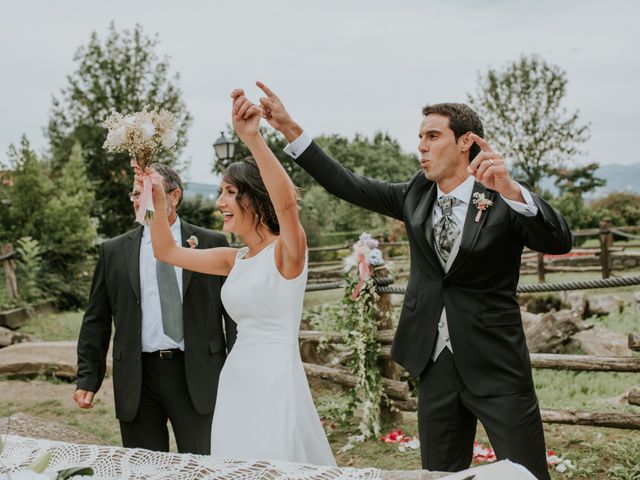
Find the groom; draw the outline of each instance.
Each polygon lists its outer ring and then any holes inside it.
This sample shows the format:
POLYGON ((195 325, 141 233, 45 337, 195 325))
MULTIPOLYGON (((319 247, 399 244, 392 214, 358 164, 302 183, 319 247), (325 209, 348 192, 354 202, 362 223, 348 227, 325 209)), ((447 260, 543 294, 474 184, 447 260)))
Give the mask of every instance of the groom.
POLYGON ((522 251, 525 246, 540 252, 560 254, 572 249, 572 234, 564 219, 542 199, 512 180, 502 157, 483 140, 483 126, 476 112, 464 104, 444 103, 425 107, 419 131, 420 171, 405 183, 393 183, 367 178, 350 172, 320 149, 289 116, 279 98, 263 84, 258 82, 266 97, 261 100, 266 120, 285 136, 289 143, 285 150, 329 192, 351 203, 403 221, 407 231, 411 252, 411 269, 403 306, 392 349, 392 358, 419 380, 418 420, 423 469, 459 472, 471 463, 477 420, 483 424, 498 458, 506 458, 523 465, 540 479, 549 479, 543 430, 516 293, 522 251))
MULTIPOLYGON (((139 227, 101 244, 87 310, 84 316, 77 347, 78 359, 77 389, 73 396, 80 408, 92 408, 94 397, 102 383, 106 368, 106 357, 111 337, 112 321, 115 327, 113 339, 113 380, 116 415, 119 420, 123 446, 169 452, 167 420, 171 421, 179 453, 209 454, 213 413, 216 399, 218 379, 228 351, 235 341, 236 327, 224 312, 220 297, 223 277, 195 273, 157 262, 154 258, 149 227, 139 227), (223 332, 223 314, 225 323, 226 341, 223 332)), ((227 246, 226 238, 221 234, 188 224, 177 217, 176 210, 181 203, 183 188, 177 172, 162 164, 153 164, 154 169, 162 176, 167 198, 167 212, 155 212, 167 215, 175 241, 185 247, 204 248, 227 246)), ((136 182, 130 196, 133 206, 137 210, 142 187, 136 182)))

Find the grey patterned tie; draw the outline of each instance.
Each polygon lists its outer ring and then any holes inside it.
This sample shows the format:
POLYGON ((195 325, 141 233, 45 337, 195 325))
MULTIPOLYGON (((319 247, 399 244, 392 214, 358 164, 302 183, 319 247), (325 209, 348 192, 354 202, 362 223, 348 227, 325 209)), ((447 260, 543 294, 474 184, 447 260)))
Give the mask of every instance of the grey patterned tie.
POLYGON ((442 260, 446 264, 449 258, 453 246, 460 233, 460 230, 454 219, 452 211, 453 207, 461 203, 457 198, 449 195, 444 195, 438 199, 437 203, 442 213, 441 217, 434 226, 433 230, 436 249, 442 260))
POLYGON ((183 337, 183 318, 182 303, 174 266, 156 260, 156 274, 161 307, 163 326, 164 333, 178 343, 183 337))

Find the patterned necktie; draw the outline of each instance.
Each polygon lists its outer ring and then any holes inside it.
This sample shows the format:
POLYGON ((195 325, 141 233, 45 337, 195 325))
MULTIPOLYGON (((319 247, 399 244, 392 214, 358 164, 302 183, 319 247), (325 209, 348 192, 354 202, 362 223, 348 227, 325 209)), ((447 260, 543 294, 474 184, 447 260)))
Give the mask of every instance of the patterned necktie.
POLYGON ((444 195, 438 199, 437 203, 442 213, 442 215, 435 225, 433 231, 436 249, 442 260, 446 264, 449 258, 453 246, 460 233, 460 230, 454 219, 452 209, 461 202, 457 198, 449 195, 444 195))
POLYGON ((161 307, 162 320, 164 333, 178 343, 183 337, 183 314, 181 298, 175 270, 173 266, 156 260, 156 274, 161 307))

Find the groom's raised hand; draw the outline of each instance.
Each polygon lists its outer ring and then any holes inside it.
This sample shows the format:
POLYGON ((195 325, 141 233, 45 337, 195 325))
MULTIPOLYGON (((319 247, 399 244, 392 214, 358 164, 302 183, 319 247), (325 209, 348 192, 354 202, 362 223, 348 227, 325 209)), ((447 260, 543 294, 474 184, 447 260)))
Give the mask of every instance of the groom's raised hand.
POLYGON ((510 175, 505 162, 502 156, 494 151, 484 139, 473 133, 469 133, 469 139, 480 147, 481 152, 471 161, 467 170, 479 182, 488 188, 494 190, 506 198, 517 202, 526 203, 522 195, 520 188, 510 175))
POLYGON ((294 121, 286 110, 283 103, 277 95, 262 82, 258 81, 255 84, 265 93, 266 97, 261 97, 260 101, 262 108, 262 115, 272 127, 281 132, 290 144, 301 135, 303 131, 301 127, 294 121))

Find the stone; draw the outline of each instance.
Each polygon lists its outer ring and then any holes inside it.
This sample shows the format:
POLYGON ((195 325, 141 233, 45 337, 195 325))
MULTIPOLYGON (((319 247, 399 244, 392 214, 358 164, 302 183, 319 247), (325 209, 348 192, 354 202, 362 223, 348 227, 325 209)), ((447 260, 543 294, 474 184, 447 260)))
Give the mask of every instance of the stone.
POLYGON ((10 345, 27 341, 31 341, 31 335, 21 333, 4 327, 0 327, 0 348, 6 347, 10 345))
POLYGON ((563 291, 561 295, 564 304, 565 304, 569 307, 571 311, 575 313, 578 317, 583 318, 586 311, 587 306, 587 302, 586 297, 584 291, 563 291))
POLYGON ((7 327, 13 329, 18 328, 27 324, 29 320, 29 315, 27 309, 23 307, 19 307, 10 310, 0 311, 0 326, 7 327))
POLYGON ((579 344, 580 349, 587 355, 612 356, 629 356, 634 353, 628 348, 628 336, 607 329, 599 325, 595 325, 592 329, 584 330, 573 335, 571 339, 579 344))
POLYGON ((594 295, 588 297, 585 315, 586 317, 595 316, 603 316, 615 313, 621 313, 624 307, 624 303, 622 299, 614 295, 606 294, 594 295))
MULTIPOLYGON (((71 380, 76 378, 77 355, 76 351, 77 341, 57 341, 55 342, 37 342, 19 343, 0 349, 0 375, 5 375, 15 378, 29 378, 41 374, 54 376, 71 380)), ((107 371, 111 372, 111 355, 107 353, 107 371)))
POLYGON ((576 314, 570 310, 562 310, 557 312, 553 311, 542 314, 535 314, 525 311, 521 312, 528 350, 532 353, 561 353, 565 345, 573 335, 583 327, 583 322, 578 318, 576 314))

